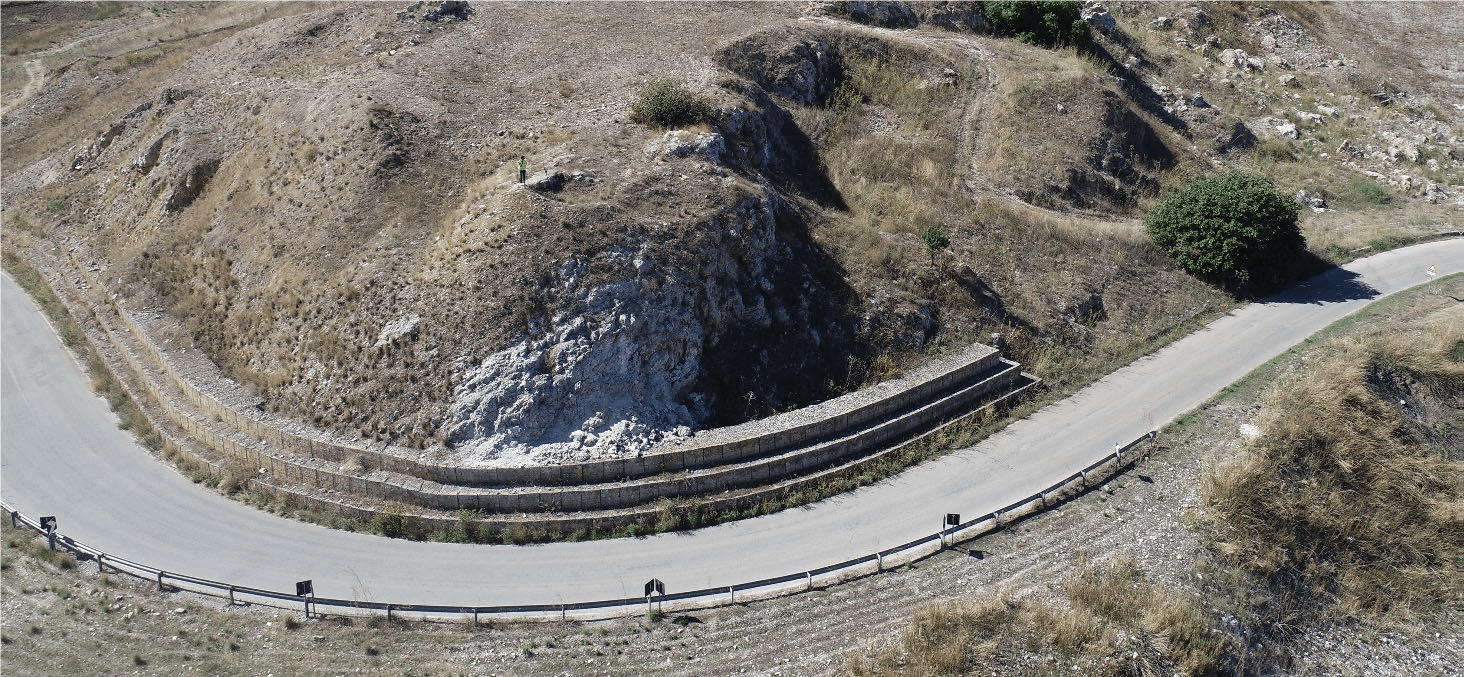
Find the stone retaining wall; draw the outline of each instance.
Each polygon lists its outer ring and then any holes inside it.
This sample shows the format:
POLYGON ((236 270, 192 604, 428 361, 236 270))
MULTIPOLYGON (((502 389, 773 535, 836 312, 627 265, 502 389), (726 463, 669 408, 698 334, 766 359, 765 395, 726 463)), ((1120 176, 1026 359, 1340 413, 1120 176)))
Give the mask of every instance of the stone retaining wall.
MULTIPOLYGON (((493 489, 442 483, 419 476, 444 474, 438 468, 382 451, 325 442, 277 429, 221 403, 184 378, 127 312, 110 303, 113 313, 91 313, 116 354, 172 424, 231 462, 265 470, 260 480, 276 495, 288 495, 302 505, 360 516, 374 511, 288 489, 290 483, 437 509, 540 513, 539 521, 600 527, 638 520, 646 505, 661 499, 691 497, 762 485, 766 490, 698 503, 713 509, 722 503, 743 506, 787 490, 790 476, 812 472, 806 480, 827 481, 829 470, 857 468, 882 455, 881 446, 965 410, 978 399, 1004 395, 1023 376, 1015 364, 1001 359, 995 350, 979 345, 923 367, 910 376, 778 417, 700 434, 689 443, 640 458, 528 471, 568 473, 555 476, 562 482, 591 477, 634 478, 596 487, 590 479, 575 487, 527 486, 493 489), (622 510, 614 516, 546 516, 543 512, 592 512, 622 510), (914 406, 968 379, 976 381, 918 407, 914 406), (360 459, 370 470, 358 472, 342 467, 348 459, 360 459), (164 384, 152 382, 153 369, 166 375, 164 384), (890 413, 913 407, 902 415, 882 422, 890 413), (825 438, 802 449, 797 445, 825 438)), ((221 463, 191 453, 171 440, 169 447, 219 471, 221 463)), ((105 288, 75 265, 81 284, 105 288)), ((72 299, 87 304, 78 288, 72 288, 72 299)), ((473 469, 483 473, 501 473, 504 469, 473 469)))

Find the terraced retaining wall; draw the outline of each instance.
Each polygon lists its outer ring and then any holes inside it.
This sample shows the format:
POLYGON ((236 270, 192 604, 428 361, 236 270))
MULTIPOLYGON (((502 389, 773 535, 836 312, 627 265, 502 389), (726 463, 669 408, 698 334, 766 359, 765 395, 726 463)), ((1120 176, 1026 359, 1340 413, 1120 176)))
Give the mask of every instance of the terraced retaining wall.
MULTIPOLYGON (((889 450, 903 447, 899 440, 971 411, 982 400, 1001 399, 1032 384, 1032 379, 990 347, 977 345, 931 360, 904 377, 810 407, 753 422, 699 433, 690 441, 636 458, 552 467, 513 469, 460 469, 398 455, 418 451, 345 445, 277 429, 251 406, 243 413, 197 387, 167 358, 131 313, 111 303, 116 312, 92 313, 119 357, 173 424, 225 458, 266 472, 257 481, 306 505, 359 516, 373 510, 291 491, 276 482, 282 480, 339 492, 443 510, 475 509, 490 512, 620 511, 617 515, 542 516, 550 521, 577 525, 619 522, 641 510, 627 510, 666 498, 701 496, 750 487, 768 488, 701 502, 707 507, 741 508, 805 482, 788 479, 803 472, 821 481, 853 471, 889 450), (167 383, 154 383, 159 372, 167 383)), ((78 287, 101 286, 82 266, 76 266, 78 287)), ((84 295, 74 287, 69 298, 85 305, 84 295)), ((218 470, 218 461, 187 454, 218 470)), ((183 444, 170 443, 173 451, 188 454, 183 444)))

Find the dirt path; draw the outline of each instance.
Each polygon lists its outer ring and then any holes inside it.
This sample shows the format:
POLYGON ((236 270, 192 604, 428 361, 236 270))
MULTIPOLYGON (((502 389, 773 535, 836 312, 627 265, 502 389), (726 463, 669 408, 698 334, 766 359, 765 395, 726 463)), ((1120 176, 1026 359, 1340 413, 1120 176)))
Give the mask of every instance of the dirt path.
POLYGON ((44 81, 45 71, 40 58, 25 61, 24 66, 28 80, 21 92, 15 99, 8 102, 0 111, 0 115, 7 114, 14 108, 28 101, 41 86, 44 81))

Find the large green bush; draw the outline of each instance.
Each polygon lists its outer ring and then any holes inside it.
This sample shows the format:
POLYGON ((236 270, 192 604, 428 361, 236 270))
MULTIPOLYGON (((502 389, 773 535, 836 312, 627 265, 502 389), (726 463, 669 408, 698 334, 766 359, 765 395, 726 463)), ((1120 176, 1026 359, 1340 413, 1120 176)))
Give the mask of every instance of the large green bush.
POLYGON ((650 82, 640 93, 638 98, 632 105, 631 120, 638 123, 663 127, 673 127, 698 123, 708 119, 711 113, 711 105, 705 97, 699 96, 684 87, 681 82, 673 78, 665 78, 650 82))
POLYGON ((1297 223, 1301 205, 1296 200, 1276 190, 1270 180, 1260 176, 1241 172, 1230 172, 1212 178, 1197 180, 1161 201, 1145 218, 1146 229, 1155 243, 1162 248, 1187 272, 1234 289, 1265 290, 1296 278, 1305 262, 1305 242, 1297 223))
POLYGON ((1032 2, 1020 1, 988 1, 981 4, 996 35, 1014 37, 1026 43, 1047 46, 1074 46, 1086 49, 1091 43, 1091 36, 1087 22, 1081 19, 1077 2, 1045 1, 1032 2))

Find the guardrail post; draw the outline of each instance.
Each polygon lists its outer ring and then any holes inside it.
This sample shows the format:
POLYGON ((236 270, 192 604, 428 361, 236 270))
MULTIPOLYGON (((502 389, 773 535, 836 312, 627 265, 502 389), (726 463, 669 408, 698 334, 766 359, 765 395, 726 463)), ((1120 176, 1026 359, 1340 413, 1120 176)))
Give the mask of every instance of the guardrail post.
POLYGON ((12 527, 18 527, 18 511, 12 510, 11 509, 10 513, 10 519, 12 523, 12 527))
POLYGON ((101 553, 99 552, 96 558, 99 567, 98 572, 100 574, 105 573, 105 565, 104 563, 105 553, 101 553))
POLYGON ((479 623, 478 617, 479 615, 479 611, 476 607, 472 611, 472 624, 476 627, 479 623))
POLYGON ((164 591, 163 577, 165 572, 159 571, 157 574, 157 581, 159 592, 164 591))
POLYGON ((567 610, 566 605, 562 603, 561 606, 561 622, 567 620, 567 610))
POLYGON ((1041 506, 1044 511, 1047 507, 1047 492, 1042 490, 1039 494, 1041 501, 1041 506))
POLYGON ((391 617, 392 605, 388 603, 386 606, 386 616, 389 623, 391 621, 391 617))
POLYGON ((729 604, 735 604, 735 586, 729 586, 729 604))
POLYGON ((236 604, 235 597, 235 586, 233 585, 228 586, 229 602, 230 606, 234 606, 236 604))
POLYGON ((812 576, 811 572, 806 572, 806 591, 812 590, 813 586, 812 581, 812 576))
POLYGON ((881 553, 876 553, 877 561, 877 572, 883 572, 883 562, 881 553))

